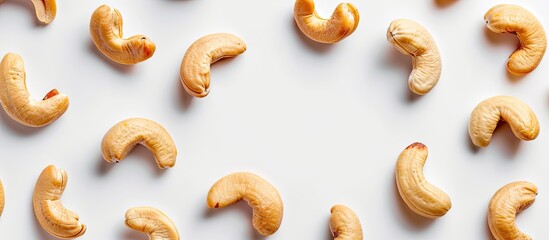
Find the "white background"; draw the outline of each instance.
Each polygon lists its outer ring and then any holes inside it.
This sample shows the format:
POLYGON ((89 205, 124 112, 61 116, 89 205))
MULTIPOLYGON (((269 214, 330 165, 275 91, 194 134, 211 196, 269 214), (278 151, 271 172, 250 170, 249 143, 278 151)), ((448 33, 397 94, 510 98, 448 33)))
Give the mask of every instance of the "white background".
MULTIPOLYGON (((53 87, 70 96, 70 108, 60 119, 47 127, 35 129, 22 126, 0 111, 0 177, 6 190, 6 207, 0 219, 0 239, 53 239, 35 221, 31 201, 35 180, 45 166, 53 164, 68 171, 69 181, 62 199, 65 206, 79 214, 88 229, 81 239, 148 239, 145 235, 124 226, 124 212, 131 207, 145 205, 160 208, 176 223, 182 239, 259 239, 251 225, 251 210, 242 202, 226 209, 208 210, 205 201, 209 187, 220 178, 234 171, 251 171, 262 176, 278 188, 284 201, 284 217, 281 228, 270 239, 332 239, 328 229, 329 209, 333 204, 346 204, 356 211, 362 223, 365 239, 491 239, 486 220, 487 204, 497 189, 512 181, 527 180, 537 184, 539 191, 536 203, 517 217, 519 227, 536 239, 549 239, 546 217, 549 211, 548 136, 549 108, 549 62, 546 58, 534 72, 523 78, 511 77, 505 70, 506 60, 519 41, 512 34, 494 34, 486 30, 483 16, 487 9, 503 1, 459 1, 445 5, 432 0, 413 0, 354 1, 361 15, 359 28, 346 39, 334 45, 316 44, 302 35, 293 21, 293 1, 265 0, 115 0, 91 1, 58 0, 58 17, 48 26, 37 25, 30 1, 6 0, 0 7, 0 55, 13 51, 24 57, 29 91, 38 100, 53 87), (100 155, 100 142, 105 132, 114 124, 129 117, 145 117, 161 123, 171 134, 180 150, 175 168, 162 171, 157 169, 152 155, 143 147, 138 147, 119 165, 107 164, 100 155), (453 205, 447 215, 433 222, 417 216, 402 203, 394 182, 394 167, 397 156, 408 145, 419 140, 428 146, 430 154, 425 167, 426 178, 450 195, 453 205), (489 147, 477 151, 471 147, 467 127, 470 111, 482 100, 499 94, 516 96, 531 106, 542 125, 539 137, 531 142, 519 142, 505 124, 498 128, 489 147), (390 22, 398 18, 409 18, 417 21, 431 32, 441 52, 444 70, 438 84, 427 96, 417 97, 410 93, 406 82, 411 69, 411 59, 401 54, 388 43, 385 34, 390 22), (227 31, 241 37, 249 48, 241 56, 212 65, 211 94, 203 99, 191 99, 184 91, 179 79, 180 62, 188 46, 204 34, 227 31), (158 49, 151 59, 131 67, 119 65, 102 56, 91 42, 88 25, 91 14, 102 2, 118 8, 123 15, 125 36, 143 33, 156 43, 158 49)), ((549 4, 543 1, 509 1, 530 9, 547 27, 549 4)), ((328 17, 339 2, 335 0, 316 1, 319 14, 328 17)))

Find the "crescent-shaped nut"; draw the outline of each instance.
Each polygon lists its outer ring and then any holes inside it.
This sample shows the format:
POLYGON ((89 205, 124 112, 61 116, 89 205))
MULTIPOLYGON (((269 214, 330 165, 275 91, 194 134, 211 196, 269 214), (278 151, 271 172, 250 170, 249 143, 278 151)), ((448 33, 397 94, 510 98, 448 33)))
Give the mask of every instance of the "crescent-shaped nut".
POLYGON ((448 212, 452 205, 449 196, 444 192, 427 181, 424 176, 423 172, 423 168, 428 155, 428 149, 424 144, 417 142, 408 146, 399 156, 397 161, 395 174, 396 176, 396 184, 401 197, 411 210, 420 215, 427 218, 435 219, 444 215, 448 212))
POLYGON ((157 209, 150 207, 135 207, 128 210, 125 215, 125 223, 128 227, 141 232, 148 234, 150 240, 180 240, 179 235, 177 230, 174 224, 164 213, 157 209))
POLYGON ((393 45, 402 53, 412 57, 413 69, 408 80, 408 84, 411 91, 419 95, 425 95, 435 87, 441 76, 442 63, 438 48, 434 40, 428 31, 421 25, 411 20, 405 19, 400 19, 392 21, 387 31, 387 40, 393 45))
POLYGON ((515 97, 505 96, 495 96, 479 103, 472 112, 469 123, 468 130, 472 143, 479 147, 484 147, 488 146, 492 137, 494 131, 499 121, 506 121, 510 126, 512 131, 517 138, 527 141, 533 140, 539 135, 539 123, 537 117, 528 105, 515 97))
POLYGON ((91 17, 90 24, 90 33, 93 41, 97 48, 107 57, 117 63, 128 65, 135 64, 146 60, 154 54, 156 47, 154 43, 147 37, 143 35, 137 35, 127 38, 123 38, 123 20, 120 12, 116 9, 103 4, 95 10, 91 17))
POLYGON ((519 230, 515 223, 515 219, 516 215, 533 204, 538 191, 537 187, 533 183, 522 181, 518 181, 505 185, 496 192, 489 203, 488 214, 488 224, 491 231, 496 240, 529 240, 533 239, 519 230))
POLYGON ((38 19, 41 23, 48 24, 52 22, 55 19, 57 10, 56 5, 56 0, 31 0, 33 5, 35 9, 35 13, 38 19))
POLYGON ((360 18, 357 8, 352 3, 340 3, 336 8, 329 19, 322 18, 316 11, 314 0, 296 0, 294 7, 294 18, 300 30, 308 37, 316 42, 325 43, 335 43, 342 40, 354 32, 358 25, 360 18))
POLYGON ((516 34, 520 42, 517 50, 512 53, 507 62, 507 70, 514 75, 523 75, 531 72, 537 68, 543 58, 547 45, 546 35, 543 27, 537 18, 529 11, 517 5, 502 4, 493 7, 485 14, 484 18, 487 28, 496 33, 511 33, 516 34))
POLYGON ((36 183, 33 195, 33 207, 36 218, 42 227, 50 234, 59 238, 70 239, 82 236, 86 230, 86 225, 79 222, 79 216, 75 213, 65 208, 61 203, 60 198, 64 191, 67 183, 68 178, 67 174, 64 170, 59 169, 52 165, 48 165, 41 173, 36 183))
POLYGON ((226 33, 218 33, 216 34, 209 34, 195 41, 187 50, 182 60, 180 68, 180 78, 183 86, 187 93, 198 98, 202 98, 208 95, 210 84, 210 65, 223 58, 234 57, 246 51, 247 47, 243 40, 236 36, 226 33))
POLYGON ((68 108, 69 104, 69 98, 65 95, 60 93, 55 89, 48 92, 42 101, 37 101, 32 98, 28 92, 26 84, 26 74, 22 57, 13 53, 7 53, 0 63, 0 103, 8 115, 16 121, 24 125, 32 127, 39 127, 47 125, 51 123, 63 115, 68 108))
POLYGON ((265 236, 272 235, 277 231, 281 224, 283 216, 283 204, 280 195, 274 186, 262 178, 252 173, 240 172, 228 175, 217 181, 209 190, 207 198, 207 204, 209 208, 222 208, 237 202, 242 199, 246 201, 253 210, 253 215, 252 219, 253 227, 261 234, 265 236))
POLYGON ((2 183, 0 180, 0 216, 2 215, 5 205, 5 197, 4 188, 2 183))
POLYGON ((329 227, 332 234, 334 240, 363 240, 363 234, 361 224, 359 220, 354 211, 346 206, 342 205, 336 205, 331 208, 331 213, 329 227))
POLYGON ((101 146, 102 150, 102 155, 106 162, 112 163, 122 161, 127 155, 137 144, 141 144, 152 152, 159 168, 163 169, 173 167, 176 161, 177 151, 176 146, 168 132, 159 124, 150 120, 142 118, 131 118, 122 121, 116 124, 104 135, 101 146))

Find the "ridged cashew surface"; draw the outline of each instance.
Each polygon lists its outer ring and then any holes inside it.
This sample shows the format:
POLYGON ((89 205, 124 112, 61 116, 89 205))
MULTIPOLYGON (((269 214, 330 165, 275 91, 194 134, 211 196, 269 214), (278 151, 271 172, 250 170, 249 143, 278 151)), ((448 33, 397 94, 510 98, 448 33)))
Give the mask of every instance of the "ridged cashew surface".
POLYGON ((488 214, 488 224, 491 231, 496 240, 528 240, 532 238, 519 230, 515 223, 515 219, 516 215, 533 204, 538 191, 537 187, 532 183, 524 181, 518 181, 506 185, 499 189, 494 195, 489 203, 488 214))
POLYGON ((360 18, 357 8, 352 3, 340 3, 336 8, 329 19, 323 18, 319 15, 315 9, 315 4, 313 0, 296 0, 294 7, 294 18, 300 30, 308 37, 316 42, 325 43, 335 43, 342 40, 354 32, 358 26, 360 18))
POLYGON ((444 215, 448 212, 452 204, 449 196, 444 192, 427 181, 424 176, 423 172, 423 168, 428 155, 428 149, 424 144, 417 142, 408 146, 399 156, 397 161, 395 174, 397 187, 401 197, 410 209, 416 213, 426 218, 435 219, 444 215))
POLYGON ((27 90, 26 79, 26 74, 22 57, 13 53, 7 53, 0 63, 0 103, 9 116, 16 121, 24 125, 32 127, 39 127, 50 124, 64 114, 69 105, 69 98, 65 95, 60 93, 55 89, 48 92, 42 101, 37 101, 32 98, 27 90))
POLYGON ((121 13, 118 10, 107 5, 102 5, 96 9, 92 15, 90 22, 90 33, 93 41, 96 46, 105 56, 118 63, 128 65, 135 64, 146 60, 154 54, 156 47, 154 43, 147 37, 143 35, 137 35, 127 38, 123 38, 123 21, 121 13))
POLYGON ((468 129, 471 140, 473 144, 479 147, 484 147, 488 146, 492 137, 494 131, 499 121, 505 121, 510 125, 511 129, 516 137, 522 140, 528 141, 533 140, 538 136, 540 127, 537 117, 528 105, 515 97, 507 96, 497 96, 487 99, 478 104, 472 112, 469 123, 468 129))
POLYGON ((104 136, 101 145, 103 158, 110 163, 118 162, 124 159, 127 155, 137 144, 141 144, 152 152, 159 168, 170 168, 175 165, 177 154, 176 146, 168 132, 159 124, 150 120, 142 118, 131 118, 122 121, 114 125, 104 136))
POLYGON ((237 202, 243 199, 248 203, 253 210, 253 218, 252 216, 253 227, 261 234, 266 236, 274 234, 280 226, 283 218, 283 204, 280 195, 275 187, 262 178, 254 174, 245 172, 240 172, 228 175, 217 181, 209 190, 207 198, 207 204, 209 208, 222 208, 237 202))
POLYGON ((126 211, 125 218, 125 222, 126 226, 135 230, 148 234, 150 240, 180 240, 179 235, 177 230, 174 224, 164 213, 159 210, 155 208, 149 207, 133 207, 126 211))
POLYGON ((223 58, 234 57, 246 51, 247 47, 243 40, 236 36, 226 33, 216 33, 207 35, 195 41, 187 50, 182 60, 180 68, 180 78, 183 86, 187 93, 195 97, 202 98, 209 94, 210 80, 210 65, 223 58))
POLYGON ((358 217, 356 215, 353 210, 346 206, 342 205, 336 205, 331 208, 331 213, 329 225, 330 230, 334 239, 335 240, 363 240, 363 234, 361 224, 358 217))
POLYGON ((0 180, 0 216, 2 215, 5 205, 5 197, 4 188, 2 183, 0 180))
POLYGON ((529 11, 517 5, 503 4, 492 7, 485 15, 484 19, 488 28, 495 33, 509 33, 516 34, 520 42, 517 50, 508 58, 507 65, 507 70, 514 75, 523 75, 531 72, 537 68, 543 57, 546 50, 547 44, 546 35, 543 27, 537 18, 529 11))
POLYGON ((391 22, 387 32, 387 40, 393 45, 402 53, 411 56, 413 68, 408 80, 408 85, 412 92, 419 95, 425 95, 436 85, 440 78, 442 69, 442 64, 440 54, 437 46, 434 40, 428 31, 421 25, 414 21, 406 19, 399 19, 391 22))
POLYGON ((58 238, 62 238, 67 239, 76 238, 84 234, 87 226, 79 222, 79 216, 75 213, 69 210, 62 205, 60 198, 64 191, 67 183, 68 177, 65 170, 59 169, 52 165, 48 165, 41 173, 36 183, 33 195, 33 205, 36 218, 42 227, 50 234, 58 238))

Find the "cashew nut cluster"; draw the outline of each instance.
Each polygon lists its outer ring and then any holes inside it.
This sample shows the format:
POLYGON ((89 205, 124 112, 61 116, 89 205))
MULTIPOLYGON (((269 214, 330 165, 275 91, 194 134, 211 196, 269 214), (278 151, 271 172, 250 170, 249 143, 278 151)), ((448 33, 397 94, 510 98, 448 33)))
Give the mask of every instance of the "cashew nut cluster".
POLYGON ((5 197, 4 188, 2 183, 0 180, 0 216, 2 215, 5 205, 5 197))
POLYGON ((342 205, 336 205, 331 208, 331 213, 329 226, 334 240, 363 240, 363 234, 361 224, 358 218, 352 209, 346 206, 342 205))
POLYGON ((125 215, 125 223, 128 227, 141 232, 148 234, 149 240, 180 240, 179 235, 177 230, 174 224, 164 213, 157 209, 150 207, 135 207, 128 210, 125 215))

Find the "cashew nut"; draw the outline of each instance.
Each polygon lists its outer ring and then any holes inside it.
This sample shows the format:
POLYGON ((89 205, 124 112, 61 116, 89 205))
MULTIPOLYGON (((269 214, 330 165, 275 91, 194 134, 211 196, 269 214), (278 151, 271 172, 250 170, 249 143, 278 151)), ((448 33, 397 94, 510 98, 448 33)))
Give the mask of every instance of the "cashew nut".
POLYGON ((491 231, 496 240, 516 240, 514 239, 528 240, 532 238, 519 230, 515 223, 515 219, 516 215, 533 204, 538 191, 537 187, 533 183, 522 181, 518 181, 505 185, 496 192, 489 203, 488 214, 488 224, 491 231))
POLYGON ((415 94, 422 95, 426 94, 436 85, 440 78, 442 66, 440 54, 433 38, 426 29, 414 21, 406 19, 400 19, 392 21, 387 31, 387 40, 397 48, 402 53, 406 55, 410 55, 412 58, 413 69, 409 77, 408 82, 409 87, 415 94))
POLYGON ((152 152, 159 168, 163 169, 173 167, 176 161, 177 151, 175 144, 167 131, 159 124, 150 120, 142 118, 131 118, 122 121, 113 126, 104 136, 101 145, 103 158, 110 163, 122 161, 127 155, 137 144, 141 144, 152 152))
POLYGON ((332 235, 335 240, 363 240, 363 235, 362 228, 359 220, 354 211, 346 206, 342 205, 336 205, 331 208, 330 226, 329 224, 332 235))
POLYGON ((228 175, 217 181, 209 190, 207 198, 207 204, 209 208, 222 208, 243 199, 248 203, 253 210, 253 218, 252 216, 253 227, 261 234, 265 236, 273 234, 277 231, 281 224, 283 216, 283 205, 281 197, 275 187, 261 177, 251 173, 241 172, 228 175))
POLYGON ((0 216, 2 215, 5 205, 5 197, 3 185, 1 181, 0 182, 0 216))
POLYGON ((36 183, 33 195, 33 205, 36 218, 42 227, 50 234, 56 237, 69 239, 72 238, 76 238, 84 234, 86 230, 86 225, 79 223, 79 216, 75 213, 65 208, 60 201, 60 198, 66 186, 68 178, 67 174, 65 170, 59 169, 52 165, 48 165, 41 173, 36 183))
POLYGON ((515 5, 502 4, 493 7, 485 14, 484 19, 489 29, 496 33, 511 33, 516 34, 520 42, 517 50, 512 53, 507 62, 507 70, 514 75, 523 75, 531 72, 537 68, 543 57, 546 50, 547 44, 546 35, 543 27, 536 17, 529 11, 519 6, 515 5))
POLYGON ((125 223, 128 227, 141 232, 148 234, 150 240, 179 240, 179 235, 177 229, 173 223, 164 213, 157 209, 150 207, 135 207, 128 210, 125 215, 125 223))
POLYGON ((306 36, 315 41, 322 43, 335 43, 342 40, 354 32, 358 25, 360 18, 357 8, 352 3, 340 3, 336 8, 329 19, 326 19, 319 16, 315 9, 315 4, 313 0, 296 0, 294 7, 294 17, 298 27, 306 36))
POLYGON ((200 98, 207 96, 209 92, 210 82, 210 65, 223 58, 234 57, 246 51, 247 47, 245 43, 239 38, 231 34, 225 33, 218 33, 216 34, 210 34, 203 37, 194 42, 187 50, 181 63, 180 70, 180 78, 185 90, 191 95, 200 98))
POLYGON ((106 5, 102 5, 96 9, 92 15, 90 22, 90 33, 93 41, 97 48, 106 56, 117 63, 129 65, 138 63, 146 60, 154 54, 156 47, 154 43, 150 39, 143 35, 136 35, 129 38, 123 38, 123 20, 120 12, 116 9, 106 5))
POLYGON ((48 92, 42 101, 37 101, 32 98, 28 92, 26 85, 26 76, 23 59, 18 55, 13 53, 9 53, 5 55, 0 64, 0 103, 4 109, 11 118, 24 125, 34 127, 40 127, 51 123, 62 115, 67 109, 69 104, 69 100, 67 96, 60 93, 55 89, 48 92))
POLYGON ((444 215, 448 212, 452 205, 449 196, 444 192, 427 181, 424 176, 423 171, 423 167, 428 155, 428 149, 424 144, 417 142, 408 146, 399 156, 397 161, 395 174, 397 187, 401 197, 411 210, 420 215, 427 218, 435 219, 444 215))

